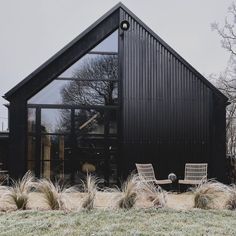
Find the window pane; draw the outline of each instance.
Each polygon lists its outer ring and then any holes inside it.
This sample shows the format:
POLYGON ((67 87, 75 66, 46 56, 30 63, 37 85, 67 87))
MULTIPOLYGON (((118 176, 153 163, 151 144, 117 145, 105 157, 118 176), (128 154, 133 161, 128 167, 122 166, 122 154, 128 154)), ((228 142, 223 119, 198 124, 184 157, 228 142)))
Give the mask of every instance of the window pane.
POLYGON ((112 63, 117 63, 117 61, 111 60, 107 57, 103 57, 98 61, 93 61, 93 63, 89 64, 85 67, 77 71, 72 75, 75 80, 55 80, 45 87, 31 98, 28 100, 28 104, 66 104, 89 105, 113 105, 117 103, 118 93, 118 83, 110 80, 118 79, 118 74, 117 65, 112 63))
POLYGON ((89 134, 104 134, 104 111, 99 111, 92 109, 88 110, 82 109, 79 109, 75 110, 75 129, 77 135, 82 136, 89 134))
POLYGON ((69 133, 71 129, 71 111, 68 109, 42 109, 41 112, 41 128, 42 132, 49 133, 69 133))
POLYGON ((86 172, 93 173, 95 172, 97 177, 98 176, 104 179, 105 160, 107 151, 105 150, 106 144, 104 139, 97 139, 90 136, 86 138, 77 138, 77 143, 75 151, 75 165, 73 166, 76 172, 82 175, 86 175, 86 172))
POLYGON ((35 161, 35 153, 36 141, 36 137, 34 136, 28 135, 28 147, 27 145, 28 149, 28 160, 35 161))
POLYGON ((114 32, 109 36, 105 39, 93 49, 91 50, 94 51, 111 52, 118 52, 118 30, 117 30, 114 32))
POLYGON ((41 142, 41 177, 50 178, 54 177, 55 178, 63 178, 65 177, 65 173, 69 173, 68 164, 67 160, 68 161, 71 157, 72 153, 72 151, 70 147, 70 141, 69 136, 59 135, 42 135, 41 142))
POLYGON ((118 49, 118 33, 116 31, 98 45, 89 53, 80 59, 66 70, 56 79, 50 83, 28 100, 28 104, 66 104, 89 105, 113 105, 117 102, 118 92, 118 83, 113 81, 118 79, 118 57, 117 53, 118 49))
POLYGON ((118 59, 118 30, 112 34, 105 39, 93 49, 87 54, 71 66, 59 76, 64 78, 89 79, 101 79, 101 78, 98 76, 105 72, 109 70, 114 73, 110 73, 108 77, 107 74, 103 79, 117 79, 118 59))
POLYGON ((65 86, 61 92, 62 94, 62 99, 64 104, 83 105, 106 105, 104 106, 111 105, 116 105, 118 100, 118 97, 117 82, 107 81, 71 81, 66 87, 65 86))
POLYGON ((28 108, 28 132, 35 132, 36 130, 36 109, 34 108, 28 108))
POLYGON ((82 176, 88 173, 95 173, 99 178, 110 180, 111 183, 115 183, 117 180, 117 171, 116 158, 117 148, 116 141, 87 137, 88 138, 78 139, 77 144, 75 152, 74 161, 74 166, 73 164, 74 171, 78 176, 82 176), (109 175, 109 179, 107 179, 107 175, 109 175))
POLYGON ((34 173, 35 172, 36 164, 35 166, 35 161, 28 161, 27 164, 27 170, 29 170, 34 173))
POLYGON ((62 160, 64 161, 58 160, 51 160, 49 161, 42 161, 41 164, 41 172, 40 177, 54 180, 59 181, 57 180, 62 180, 67 183, 70 181, 71 177, 70 164, 68 160, 62 160))
POLYGON ((59 78, 69 78, 87 80, 95 80, 110 79, 114 80, 118 79, 118 59, 117 55, 92 54, 86 54, 85 56, 75 63, 60 75, 59 78))
MULTIPOLYGON (((71 81, 59 80, 55 80, 47 86, 34 96, 28 101, 28 104, 54 104, 87 105, 116 105, 118 98, 118 83, 113 81, 71 81)), ((33 112, 30 118, 30 122, 34 121, 33 120, 33 112)))
POLYGON ((28 104, 63 104, 61 92, 65 86, 66 87, 70 82, 71 81, 55 80, 54 80, 32 97, 28 100, 28 104))
POLYGON ((63 160, 68 159, 70 154, 71 154, 70 141, 69 135, 42 135, 41 142, 42 147, 41 160, 45 161, 54 160, 63 160))
POLYGON ((107 112, 109 127, 109 129, 108 133, 111 134, 117 134, 117 110, 111 110, 107 111, 107 112))
POLYGON ((114 143, 109 146, 109 151, 108 162, 109 164, 108 169, 110 173, 109 174, 109 182, 110 184, 115 183, 117 183, 117 176, 118 178, 117 171, 117 145, 114 143))
POLYGON ((27 170, 35 171, 35 159, 36 149, 35 151, 36 145, 36 137, 34 136, 29 135, 28 137, 27 150, 27 170))

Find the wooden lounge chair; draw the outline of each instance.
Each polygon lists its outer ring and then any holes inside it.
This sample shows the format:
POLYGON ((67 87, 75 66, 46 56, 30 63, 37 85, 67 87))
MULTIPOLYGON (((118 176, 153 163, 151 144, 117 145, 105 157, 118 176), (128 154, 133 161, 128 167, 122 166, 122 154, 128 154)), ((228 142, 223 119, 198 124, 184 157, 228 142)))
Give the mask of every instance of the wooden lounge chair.
POLYGON ((193 185, 197 185, 198 184, 202 182, 200 181, 207 180, 207 170, 208 164, 206 163, 186 163, 185 166, 185 175, 183 180, 179 179, 178 183, 181 184, 193 185))
POLYGON ((172 182, 171 180, 167 179, 161 180, 157 180, 155 176, 154 170, 152 164, 136 164, 136 169, 137 167, 138 174, 141 180, 141 181, 150 182, 156 183, 158 185, 167 184, 171 184, 172 182))

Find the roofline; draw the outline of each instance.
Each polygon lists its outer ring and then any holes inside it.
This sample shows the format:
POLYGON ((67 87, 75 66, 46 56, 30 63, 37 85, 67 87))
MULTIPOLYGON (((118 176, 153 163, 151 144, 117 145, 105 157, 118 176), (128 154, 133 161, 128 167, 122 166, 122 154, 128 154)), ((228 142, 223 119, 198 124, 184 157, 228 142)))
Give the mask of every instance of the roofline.
POLYGON ((228 100, 228 97, 226 96, 217 88, 211 83, 199 72, 189 63, 179 54, 170 46, 161 38, 151 29, 138 17, 124 5, 121 3, 119 3, 120 7, 139 23, 141 25, 142 25, 145 30, 146 30, 155 38, 169 51, 182 63, 189 69, 198 77, 211 89, 224 98, 225 102, 229 101, 228 100))
POLYGON ((4 94, 6 95, 2 96, 4 99, 9 100, 12 95, 22 86, 32 79, 37 73, 46 67, 53 61, 57 58, 59 57, 67 50, 71 47, 78 41, 82 38, 90 31, 93 29, 100 23, 105 19, 111 14, 117 10, 122 7, 126 7, 120 2, 117 4, 107 12, 103 15, 100 18, 87 28, 75 38, 71 41, 65 46, 55 54, 51 57, 45 62, 31 73, 24 79, 21 81, 6 93, 4 94))
POLYGON ((32 79, 37 73, 46 67, 53 61, 57 58, 59 57, 67 50, 71 47, 78 41, 82 38, 90 31, 93 29, 107 17, 114 12, 120 8, 124 10, 126 12, 140 24, 146 30, 155 38, 169 51, 182 63, 198 77, 211 89, 216 92, 216 94, 223 97, 226 103, 229 99, 218 89, 211 83, 199 72, 190 64, 162 39, 151 29, 141 20, 131 11, 123 4, 120 2, 117 4, 112 8, 86 29, 69 43, 50 58, 30 74, 24 79, 15 86, 2 97, 8 100, 9 100, 12 95, 22 86, 32 79))

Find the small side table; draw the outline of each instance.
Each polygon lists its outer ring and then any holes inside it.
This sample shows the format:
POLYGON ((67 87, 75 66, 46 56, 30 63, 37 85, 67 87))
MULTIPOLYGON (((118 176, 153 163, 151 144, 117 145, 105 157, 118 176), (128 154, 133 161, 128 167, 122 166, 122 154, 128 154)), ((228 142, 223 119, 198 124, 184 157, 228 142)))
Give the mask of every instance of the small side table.
POLYGON ((172 182, 170 187, 170 191, 178 191, 178 181, 177 177, 175 173, 171 173, 168 175, 168 179, 172 181, 170 182, 172 182))

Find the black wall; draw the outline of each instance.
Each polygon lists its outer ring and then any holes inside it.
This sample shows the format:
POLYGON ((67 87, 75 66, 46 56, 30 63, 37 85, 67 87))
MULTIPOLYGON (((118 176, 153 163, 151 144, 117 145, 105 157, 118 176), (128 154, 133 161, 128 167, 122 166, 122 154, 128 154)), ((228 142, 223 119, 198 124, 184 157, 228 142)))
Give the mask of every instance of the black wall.
POLYGON ((127 13, 123 10, 122 19, 130 21, 130 29, 124 32, 122 36, 123 47, 121 48, 124 60, 123 62, 122 95, 123 153, 122 157, 125 164, 122 168, 125 175, 135 168, 135 163, 153 163, 159 178, 166 178, 169 172, 175 172, 179 177, 183 177, 184 173, 184 165, 188 162, 207 162, 209 165, 209 176, 224 180, 225 170, 225 105, 219 94, 215 95, 215 91, 209 87, 208 82, 202 80, 197 72, 189 66, 185 64, 160 41, 155 38, 140 24, 127 13))
POLYGON ((7 170, 8 168, 8 163, 7 163, 9 155, 9 138, 8 133, 0 133, 0 163, 4 164, 1 167, 2 169, 7 170))
POLYGON ((16 178, 23 176, 26 170, 26 161, 27 149, 26 145, 27 145, 26 139, 27 135, 27 108, 26 103, 22 97, 15 96, 12 100, 11 100, 9 108, 9 128, 10 132, 9 137, 9 149, 8 168, 10 176, 16 178))

